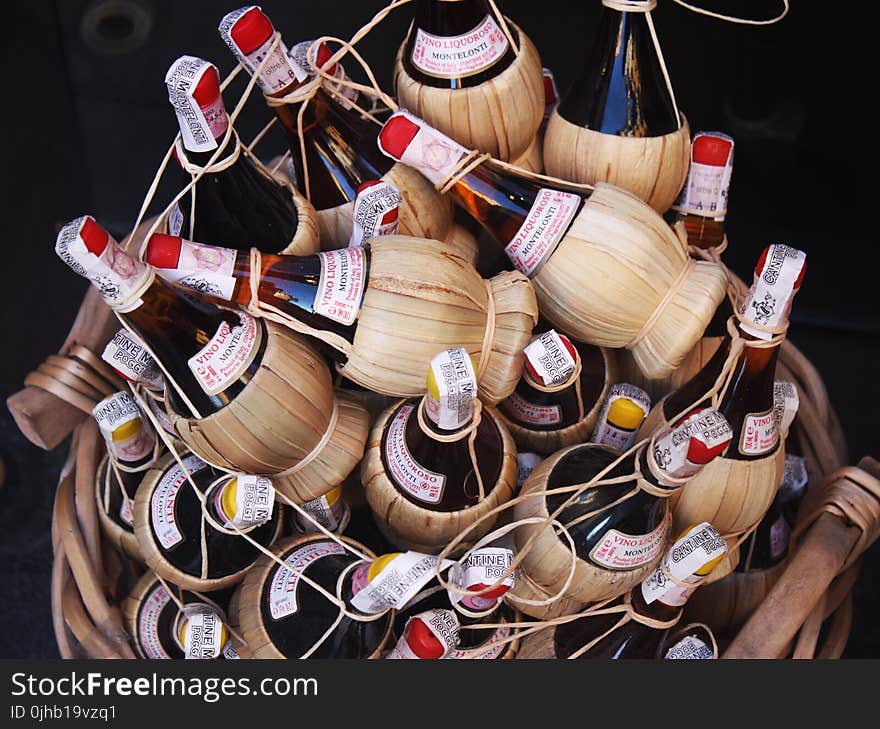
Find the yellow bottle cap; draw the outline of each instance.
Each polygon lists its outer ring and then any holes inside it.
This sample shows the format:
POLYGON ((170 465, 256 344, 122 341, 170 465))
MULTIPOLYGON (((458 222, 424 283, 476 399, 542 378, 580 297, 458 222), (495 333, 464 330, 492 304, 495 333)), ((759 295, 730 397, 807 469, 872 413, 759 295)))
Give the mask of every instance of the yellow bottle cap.
POLYGON ((645 416, 645 412, 643 408, 633 400, 627 397, 619 397, 612 402, 607 413, 607 422, 616 427, 628 430, 634 430, 640 426, 645 416))
POLYGON ((338 502, 342 494, 342 490, 341 486, 337 486, 325 495, 328 505, 332 507, 336 503, 338 502))
POLYGON ((402 553, 398 552, 399 553, 391 553, 380 556, 372 562, 367 572, 367 577, 368 581, 372 581, 391 561, 402 553))
POLYGON ((225 515, 230 521, 234 519, 237 514, 237 478, 232 478, 222 489, 220 504, 222 510, 225 515))
POLYGON ((139 417, 135 417, 114 429, 111 436, 113 442, 122 442, 130 440, 139 435, 142 429, 142 424, 139 417))

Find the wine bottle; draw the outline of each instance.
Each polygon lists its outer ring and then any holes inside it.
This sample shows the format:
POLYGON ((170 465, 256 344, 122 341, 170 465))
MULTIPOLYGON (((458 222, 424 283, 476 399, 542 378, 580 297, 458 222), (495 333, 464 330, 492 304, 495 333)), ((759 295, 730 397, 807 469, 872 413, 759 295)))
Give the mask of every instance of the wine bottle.
POLYGON ((628 450, 634 444, 638 434, 638 430, 650 409, 651 401, 647 393, 639 387, 626 383, 618 383, 612 386, 600 412, 590 442, 602 444, 622 453, 628 450))
MULTIPOLYGON (((706 408, 693 411, 680 421, 657 435, 650 450, 647 442, 613 468, 605 477, 610 479, 633 474, 633 480, 589 488, 564 507, 557 519, 566 526, 574 541, 577 555, 599 567, 610 570, 633 570, 656 560, 664 547, 669 526, 668 500, 659 494, 670 492, 691 478, 728 447, 731 437, 730 427, 718 411, 706 408), (643 488, 633 491, 636 481, 636 473, 653 487, 652 492, 643 488), (615 504, 628 493, 632 494, 615 504)), ((547 484, 548 490, 587 482, 619 457, 617 449, 599 445, 588 445, 567 453, 550 474, 547 484)), ((547 510, 551 515, 571 498, 569 493, 558 493, 546 496, 547 510)))
POLYGON ((393 486, 403 498, 421 507, 436 511, 456 511, 473 506, 491 493, 502 473, 503 443, 498 424, 482 410, 478 424, 474 425, 477 385, 473 362, 465 349, 449 349, 439 354, 431 361, 426 394, 419 400, 410 399, 399 404, 389 418, 382 434, 381 452, 384 469, 393 486))
POLYGON ((576 346, 569 338, 552 328, 533 338, 525 350, 525 364, 522 377, 511 395, 499 405, 499 409, 514 423, 527 429, 539 431, 560 430, 581 421, 595 406, 604 388, 605 361, 600 348, 580 343, 576 346))
POLYGON ((785 560, 788 555, 791 527, 787 520, 782 508, 782 495, 778 489, 776 495, 768 510, 755 529, 739 546, 739 552, 740 558, 735 569, 738 573, 753 570, 764 570, 769 569, 785 560))
POLYGON ((691 159, 687 179, 680 195, 672 208, 676 212, 675 221, 681 221, 686 228, 688 244, 698 248, 707 249, 719 246, 725 238, 725 219, 727 212, 730 181, 732 176, 734 141, 730 136, 719 132, 698 132, 693 138, 691 148, 691 159))
MULTIPOLYGON (((725 453, 725 458, 737 460, 753 460, 762 458, 776 451, 780 442, 778 425, 774 412, 774 379, 779 345, 767 347, 749 347, 748 341, 771 341, 770 329, 784 330, 794 297, 801 285, 806 268, 806 255, 798 249, 782 244, 773 244, 763 251, 756 266, 753 284, 739 308, 738 335, 746 341, 746 345, 732 365, 730 384, 717 406, 730 424, 736 446, 725 453)), ((664 398, 658 406, 667 420, 679 413, 707 401, 706 396, 722 372, 731 350, 732 338, 728 333, 710 361, 690 380, 664 398)))
MULTIPOLYGON (((315 76, 315 69, 321 69, 334 54, 325 43, 320 43, 309 58, 309 51, 315 40, 307 40, 294 44, 287 53, 290 60, 310 76, 315 76)), ((361 92, 347 84, 348 78, 342 63, 338 61, 325 71, 337 80, 328 83, 329 88, 334 91, 341 105, 345 108, 350 108, 346 101, 357 103, 361 92)))
MULTIPOLYGON (((214 164, 222 168, 206 172, 174 207, 169 217, 169 232, 176 235, 183 233, 197 240, 210 240, 229 247, 252 245, 268 252, 280 252, 291 243, 297 230, 298 214, 290 191, 259 169, 248 154, 242 153, 230 142, 214 164), (193 209, 193 194, 197 203, 193 209)), ((175 111, 180 129, 182 144, 174 149, 182 169, 182 182, 187 185, 191 180, 184 163, 205 167, 226 136, 230 122, 224 106, 217 68, 205 60, 191 56, 182 56, 173 62, 165 77, 170 102, 175 111)))
POLYGON ((91 411, 106 445, 108 456, 108 471, 105 486, 100 495, 100 502, 103 510, 112 521, 127 532, 133 533, 133 503, 145 471, 155 462, 160 453, 155 432, 145 419, 138 405, 126 391, 118 391, 101 400, 91 411))
POLYGON ((102 359, 106 362, 121 376, 129 382, 143 385, 147 389, 155 393, 163 393, 165 386, 164 375, 156 362, 141 342, 129 331, 123 327, 109 340, 102 353, 102 359))
MULTIPOLYGON (((286 135, 296 176, 295 182, 301 191, 308 191, 309 200, 318 212, 354 201, 358 187, 364 182, 380 178, 391 169, 392 164, 376 150, 375 141, 378 131, 375 124, 341 102, 324 88, 318 88, 308 100, 300 128, 297 119, 303 100, 272 107, 286 135), (306 188, 302 154, 303 145, 308 172, 308 188, 306 188)), ((258 82, 265 96, 279 98, 286 96, 309 81, 307 72, 289 58, 283 42, 279 39, 274 49, 270 51, 276 39, 276 32, 271 22, 258 6, 247 6, 231 12, 222 19, 219 26, 220 35, 246 70, 252 75, 268 53, 270 57, 259 74, 258 82)))
MULTIPOLYGON (((704 522, 687 530, 667 550, 662 565, 658 565, 646 579, 629 593, 631 609, 638 615, 661 624, 675 620, 681 609, 700 582, 723 558, 727 551, 727 543, 709 523, 704 522)), ((556 658, 576 657, 580 659, 654 659, 666 657, 667 651, 661 652, 667 629, 639 622, 638 618, 633 618, 616 627, 621 613, 610 613, 602 615, 590 616, 556 626, 554 637, 556 658)))
MULTIPOLYGON (((262 254, 258 298, 312 327, 333 332, 352 342, 357 328, 357 320, 369 280, 370 260, 370 247, 354 247, 304 256, 262 254)), ((251 299, 251 251, 224 248, 157 233, 150 237, 144 258, 164 278, 219 300, 247 306, 251 299)), ((336 352, 335 357, 344 360, 342 352, 336 352)))
POLYGON ((680 124, 672 92, 663 73, 662 61, 657 52, 646 13, 639 9, 632 12, 603 4, 593 44, 581 71, 560 99, 557 111, 562 118, 573 124, 606 134, 633 137, 661 136, 678 130, 680 124))
POLYGON ((154 276, 152 267, 127 254, 91 216, 82 216, 65 225, 58 234, 55 252, 75 271, 89 279, 124 322, 149 349, 174 387, 167 391, 196 417, 203 417, 221 409, 243 390, 258 368, 266 341, 265 324, 243 312, 220 308, 210 303, 186 296, 173 286, 154 276))
MULTIPOLYGON (((475 86, 496 77, 511 65, 516 56, 502 28, 503 19, 498 18, 486 0, 416 0, 412 25, 404 45, 402 63, 408 75, 420 83, 440 88, 461 88, 475 86)), ((515 28, 510 29, 516 41, 515 28)))
POLYGON ((261 554, 252 541, 268 548, 280 534, 283 523, 282 511, 273 508, 274 492, 270 479, 246 474, 227 474, 218 471, 194 455, 187 455, 180 464, 169 454, 159 460, 145 478, 135 500, 134 517, 135 532, 147 563, 157 574, 187 589, 210 590, 227 587, 237 582, 261 554), (249 540, 244 539, 238 532, 247 532, 249 540))

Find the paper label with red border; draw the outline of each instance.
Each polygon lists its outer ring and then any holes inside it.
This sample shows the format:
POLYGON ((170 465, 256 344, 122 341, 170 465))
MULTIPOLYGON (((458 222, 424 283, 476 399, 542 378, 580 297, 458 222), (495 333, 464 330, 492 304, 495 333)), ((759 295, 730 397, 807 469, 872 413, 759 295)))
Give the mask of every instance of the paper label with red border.
POLYGON ((305 545, 295 550, 283 560, 287 568, 277 567, 274 573, 270 584, 268 598, 270 614, 273 619, 278 620, 293 614, 298 610, 296 594, 302 572, 313 562, 324 557, 332 555, 341 555, 345 553, 344 547, 332 541, 324 541, 305 545))
MULTIPOLYGON (((515 573, 505 574, 512 564, 515 556, 512 549, 498 547, 484 547, 470 550, 462 563, 456 562, 451 569, 449 576, 451 584, 462 591, 476 585, 490 586, 500 580, 499 587, 504 586, 511 589, 515 582, 515 573)), ((448 591, 450 601, 454 605, 460 602, 468 609, 477 612, 488 610, 497 604, 498 598, 486 598, 479 595, 462 593, 455 590, 448 591)))
POLYGON ((771 452, 777 445, 779 441, 779 433, 775 412, 771 409, 762 413, 751 413, 746 415, 743 421, 739 447, 740 452, 744 455, 760 455, 771 452))
POLYGON ((158 391, 164 389, 164 377, 159 366, 143 345, 131 332, 124 328, 119 330, 107 344, 102 353, 102 359, 129 380, 141 383, 152 390, 158 391))
POLYGON ((194 290, 228 301, 233 297, 237 281, 233 274, 237 256, 237 250, 201 244, 182 239, 177 268, 156 269, 160 276, 165 279, 194 290))
POLYGON ((705 164, 691 159, 687 179, 680 195, 673 208, 685 213, 689 213, 721 221, 726 217, 730 183, 732 174, 734 143, 733 139, 727 135, 718 133, 698 133, 693 137, 692 148, 699 138, 705 136, 718 137, 731 143, 730 150, 725 164, 721 165, 705 164))
MULTIPOLYGON (((389 608, 399 608, 404 605, 437 574, 439 558, 435 555, 425 554, 413 551, 408 551, 395 556, 369 583, 352 596, 351 603, 358 611, 367 614, 377 614, 389 608)), ((446 559, 439 565, 440 572, 453 564, 453 560, 446 559)))
POLYGON ((347 326, 352 324, 358 316, 366 288, 366 259, 364 249, 355 247, 329 251, 318 254, 321 262, 321 271, 318 288, 313 307, 315 312, 347 326))
POLYGON ((589 555, 591 560, 608 569, 615 570, 630 570, 652 562, 661 554, 665 543, 670 521, 668 509, 660 524, 650 533, 643 535, 629 535, 614 529, 609 529, 592 549, 589 555))
POLYGON ((715 659, 716 657, 712 648, 703 641, 695 636, 686 636, 670 648, 665 654, 664 659, 675 660, 702 659, 715 659))
POLYGON ((422 502, 436 504, 441 500, 446 482, 446 478, 444 474, 431 471, 420 465, 413 457, 408 448, 405 435, 407 422, 416 407, 414 404, 404 404, 388 424, 385 447, 385 459, 391 476, 396 484, 407 493, 422 502))
MULTIPOLYGON (((732 439, 732 429, 724 416, 713 408, 705 408, 690 415, 674 427, 665 429, 656 439, 652 453, 655 463, 664 474, 674 479, 688 478, 700 471, 703 465, 691 461, 688 457, 692 439, 701 442, 706 450, 710 450, 721 447, 732 439)), ((676 485, 674 481, 666 481, 662 476, 656 478, 659 482, 671 487, 676 485)))
POLYGON ((524 349, 525 357, 538 377, 538 381, 545 386, 561 385, 570 379, 576 368, 577 362, 556 331, 551 329, 532 340, 524 349))
POLYGON ((420 28, 416 28, 411 59, 413 65, 428 75, 440 78, 454 78, 471 76, 486 70, 503 57, 509 47, 508 39, 491 14, 487 14, 481 23, 466 33, 455 36, 437 36, 426 32, 420 28))
POLYGON ((533 277, 553 252, 564 235, 581 206, 583 199, 578 195, 548 188, 541 188, 531 208, 519 230, 513 238, 505 247, 508 257, 518 270, 528 277, 533 277))
POLYGON ((784 244, 772 244, 769 248, 765 261, 760 273, 756 275, 740 309, 740 313, 746 321, 740 321, 739 325, 742 330, 756 337, 766 340, 773 338, 771 333, 749 325, 749 321, 762 327, 775 328, 787 322, 794 296, 794 286, 805 264, 806 255, 803 251, 784 244))
POLYGON ((453 173, 462 157, 468 154, 469 150, 432 127, 420 119, 405 111, 399 111, 388 118, 404 117, 416 126, 418 130, 402 154, 398 157, 387 152, 382 146, 382 138, 378 139, 380 150, 385 154, 419 170, 425 177, 435 185, 439 184, 453 173))
POLYGON ((203 59, 192 56, 184 55, 177 59, 168 70, 165 80, 170 102, 175 111, 184 147, 192 152, 207 152, 217 148, 217 138, 226 132, 228 121, 221 94, 210 106, 202 108, 193 97, 193 93, 205 73, 214 73, 212 65, 203 59))
POLYGON ((220 393, 239 378, 252 362, 261 341, 261 331, 257 320, 244 312, 237 312, 241 323, 232 328, 225 319, 220 325, 216 333, 199 352, 188 360, 188 366, 206 394, 213 395, 220 393))
POLYGON ((182 459, 183 470, 179 463, 174 463, 164 474, 160 479, 153 493, 151 500, 151 520, 153 529, 163 548, 167 550, 184 540, 176 521, 175 501, 182 485, 187 482, 187 473, 192 475, 206 468, 207 464, 195 455, 190 455, 182 459))
POLYGON ((158 584, 147 596, 142 603, 138 618, 138 638, 140 646, 146 658, 154 660, 167 659, 171 658, 160 642, 158 627, 160 616, 172 598, 162 585, 158 584))
POLYGON ((556 425, 562 421, 561 409, 560 405, 539 405, 528 401, 514 390, 505 401, 505 408, 511 416, 523 423, 534 425, 556 425))
POLYGON ((383 180, 365 187, 358 192, 353 203, 352 214, 352 231, 349 242, 349 247, 359 247, 370 238, 398 233, 398 211, 402 201, 399 189, 389 182, 383 180))

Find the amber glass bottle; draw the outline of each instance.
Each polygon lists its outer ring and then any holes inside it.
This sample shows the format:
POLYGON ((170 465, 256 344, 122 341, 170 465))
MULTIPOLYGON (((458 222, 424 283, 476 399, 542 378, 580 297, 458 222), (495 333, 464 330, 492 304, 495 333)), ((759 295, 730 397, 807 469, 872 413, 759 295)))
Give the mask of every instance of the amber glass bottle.
POLYGON ((734 143, 732 138, 720 132, 700 132, 694 135, 691 147, 691 160, 687 179, 680 195, 673 208, 677 213, 674 221, 683 221, 687 233, 688 244, 703 249, 714 248, 724 241, 730 181, 732 173, 734 143))
MULTIPOLYGON (((728 550, 724 540, 710 524, 704 522, 686 531, 667 551, 663 566, 659 565, 641 584, 629 593, 632 609, 641 616, 664 623, 674 620, 695 589, 700 578, 708 574, 721 560, 728 550), (670 580, 667 573, 672 575, 678 582, 670 580), (693 584, 688 587, 677 582, 693 584)), ((591 647, 576 657, 585 659, 653 659, 665 657, 664 644, 666 628, 650 626, 632 619, 615 628, 615 624, 620 620, 621 613, 610 613, 602 615, 589 616, 558 626, 555 631, 554 645, 557 658, 568 658, 592 641, 596 641, 591 647)))
MULTIPOLYGON (((263 254, 261 258, 261 276, 257 294, 260 300, 275 307, 317 329, 332 331, 352 342, 356 331, 358 315, 368 283, 370 255, 369 246, 343 249, 305 256, 263 254)), ((148 242, 145 258, 163 277, 217 299, 247 306, 251 299, 250 252, 197 243, 173 236, 154 234, 148 242)))
POLYGON ((89 216, 83 216, 62 227, 56 242, 56 253, 78 273, 90 279, 131 330, 146 344, 174 385, 171 395, 181 406, 180 411, 190 410, 195 417, 203 417, 217 411, 229 402, 247 385, 259 366, 266 340, 264 323, 244 313, 222 308, 184 295, 173 286, 152 275, 152 268, 129 255, 89 216))
MULTIPOLYGON (((309 200, 318 211, 331 208, 354 200, 358 188, 363 182, 381 178, 393 165, 376 149, 377 125, 320 88, 308 101, 304 113, 302 133, 309 179, 309 200)), ((271 22, 258 6, 249 6, 229 13, 222 19, 219 28, 221 36, 245 68, 252 74, 268 52, 275 37, 275 30, 271 22)), ((308 73, 290 59, 283 42, 279 43, 257 80, 265 96, 279 98, 287 95, 308 81, 308 73)), ((298 102, 272 107, 287 137, 298 188, 305 193, 305 174, 302 163, 302 150, 297 118, 302 102, 298 102)))
MULTIPOLYGON (((222 246, 237 247, 251 245, 270 252, 282 250, 292 241, 297 229, 298 215, 290 192, 257 168, 249 156, 242 152, 229 166, 203 175, 172 210, 169 219, 169 232, 176 235, 182 233, 198 240, 211 240, 222 246), (193 193, 196 199, 195 220, 190 221, 193 193)), ((203 167, 209 162, 227 132, 229 123, 220 88, 218 71, 214 65, 193 56, 182 56, 171 65, 165 79, 170 102, 177 116, 185 157, 192 164, 203 167)), ((215 164, 220 164, 233 153, 234 146, 231 141, 215 164)), ((191 180, 190 173, 182 169, 182 182, 187 185, 191 180)))
POLYGON ((490 493, 500 475, 503 455, 503 443, 499 427, 491 417, 481 414, 473 443, 474 455, 473 459, 469 443, 474 416, 477 387, 473 363, 466 350, 460 348, 443 351, 432 360, 427 381, 427 392, 422 398, 405 400, 393 411, 382 434, 381 455, 386 474, 404 498, 424 508, 439 511, 455 511, 475 505, 481 500, 480 481, 483 487, 483 497, 490 493))
MULTIPOLYGON (((724 457, 739 460, 759 459, 775 451, 779 443, 779 433, 774 412, 774 378, 779 349, 777 345, 770 347, 745 347, 733 365, 733 374, 728 388, 717 408, 731 424, 735 446, 724 457)), ((801 284, 806 266, 806 256, 802 251, 783 244, 773 244, 764 250, 756 266, 754 283, 740 308, 741 320, 738 324, 740 335, 747 340, 769 340, 772 336, 764 329, 779 327, 787 322, 793 299, 801 284)), ((705 402, 703 398, 719 377, 730 352, 732 340, 728 333, 713 357, 694 377, 664 399, 661 406, 667 420, 680 412, 705 402)))
MULTIPOLYGON (((409 76, 422 84, 442 88, 461 88, 474 86, 496 77, 511 65, 516 56, 501 27, 501 22, 486 0, 416 0, 412 25, 405 44, 402 60, 403 66, 409 76)), ((510 28, 511 35, 517 40, 515 29, 510 28)))
POLYGON ((525 349, 525 362, 523 374, 512 394, 499 405, 500 410, 513 422, 531 430, 544 431, 561 429, 578 422, 594 407, 604 387, 605 363, 600 348, 582 343, 575 345, 569 338, 551 329, 536 336, 525 349))
MULTIPOLYGON (((723 417, 715 410, 708 408, 696 411, 656 437, 652 451, 646 442, 604 476, 609 479, 633 475, 631 480, 588 488, 573 502, 564 507, 557 519, 566 526, 574 541, 577 555, 603 569, 616 570, 631 570, 654 561, 660 554, 666 542, 669 520, 667 499, 641 488, 632 493, 637 486, 636 467, 643 479, 657 490, 672 490, 684 479, 692 478, 704 466, 723 452, 730 442, 730 429, 723 417), (649 466, 648 459, 654 460, 654 470, 649 466)), ((547 484, 548 490, 585 483, 620 457, 620 451, 606 446, 591 444, 567 452, 549 473, 547 484)), ((567 492, 546 496, 547 511, 552 514, 571 497, 567 492)))
MULTIPOLYGON (((488 234, 502 245, 512 264, 530 278, 550 256, 580 210, 589 191, 569 192, 560 187, 544 187, 523 176, 483 164, 460 177, 449 191, 454 201, 478 221, 488 234)), ((379 147, 386 154, 418 170, 433 183, 438 184, 456 170, 459 163, 469 152, 465 148, 412 115, 402 111, 391 115, 379 135, 379 147)))
POLYGON ((619 10, 603 5, 593 45, 581 72, 559 100, 558 111, 562 118, 576 125, 607 134, 634 137, 662 136, 680 129, 674 101, 666 82, 645 13, 619 10))

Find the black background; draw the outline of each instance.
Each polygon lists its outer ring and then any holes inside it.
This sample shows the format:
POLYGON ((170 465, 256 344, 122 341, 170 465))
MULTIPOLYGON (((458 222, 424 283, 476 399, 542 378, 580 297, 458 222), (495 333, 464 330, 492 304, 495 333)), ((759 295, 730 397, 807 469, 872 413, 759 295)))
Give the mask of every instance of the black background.
MULTIPOLYGON (((795 304, 789 336, 819 369, 843 422, 852 461, 878 453, 876 423, 878 334, 876 257, 878 214, 876 187, 876 11, 824 1, 797 3, 783 22, 763 27, 727 23, 695 14, 667 0, 653 14, 678 101, 693 130, 714 129, 728 132, 737 140, 728 219, 730 246, 724 259, 745 278, 761 248, 772 242, 787 242, 808 252, 808 274, 795 304)), ((8 90, 3 116, 3 225, 4 309, 0 384, 4 398, 19 388, 25 374, 61 345, 87 285, 54 256, 53 247, 58 226, 87 211, 119 237, 128 232, 156 170, 177 129, 162 80, 171 60, 185 53, 213 60, 225 77, 235 63, 215 31, 220 17, 237 5, 213 0, 55 0, 31 0, 3 9, 2 73, 8 90)), ((0 498, 0 657, 57 657, 49 613, 50 507, 64 448, 47 455, 21 437, 4 406, 0 411, 0 452, 9 471, 0 498)), ((600 0, 556 0, 552 3, 507 0, 499 4, 531 37, 564 92, 592 42, 600 0)), ((323 34, 348 38, 385 4, 380 0, 268 0, 261 5, 289 44, 323 34)), ((880 548, 870 550, 856 591, 855 620, 846 657, 880 657, 880 632, 873 618, 880 607, 880 548)), ((358 46, 388 92, 392 59, 409 23, 410 9, 397 10, 358 46)), ((707 9, 752 18, 769 18, 781 10, 781 2, 707 2, 707 9)), ((256 93, 236 126, 247 140, 272 117, 256 93)), ((267 158, 283 150, 281 137, 272 135, 256 151, 267 158)), ((163 184, 153 209, 162 208, 174 190, 163 184)), ((230 110, 243 84, 236 81, 225 96, 230 110)), ((345 69, 357 77, 355 62, 349 58, 345 69)))

